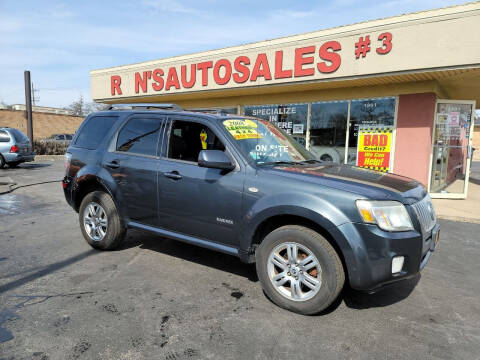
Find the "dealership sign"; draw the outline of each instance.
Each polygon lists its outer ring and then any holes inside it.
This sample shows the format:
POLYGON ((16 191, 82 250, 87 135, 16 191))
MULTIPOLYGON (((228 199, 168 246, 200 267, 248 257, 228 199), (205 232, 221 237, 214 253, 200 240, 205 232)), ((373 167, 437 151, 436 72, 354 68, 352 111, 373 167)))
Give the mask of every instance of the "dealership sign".
POLYGON ((472 30, 478 23, 480 15, 462 19, 451 16, 443 21, 417 21, 421 14, 408 15, 408 21, 396 22, 386 19, 250 44, 99 70, 91 71, 91 93, 94 100, 163 95, 297 83, 355 79, 361 76, 384 75, 388 73, 450 67, 478 63, 478 47, 473 46, 472 30))
MULTIPOLYGON (((133 84, 135 94, 146 93, 150 90, 157 92, 177 90, 194 88, 198 81, 202 87, 208 87, 211 76, 216 85, 224 86, 232 82, 238 84, 255 84, 260 78, 266 81, 283 79, 302 78, 314 77, 316 73, 321 74, 333 73, 341 66, 342 60, 341 52, 342 48, 341 43, 337 41, 327 41, 318 46, 314 45, 295 48, 289 55, 284 55, 284 50, 276 50, 271 57, 265 52, 261 52, 254 55, 240 55, 235 57, 233 61, 226 58, 172 66, 166 68, 158 67, 151 70, 139 71, 134 72, 134 80, 133 84), (285 57, 293 58, 292 66, 285 66, 285 57)), ((370 35, 360 37, 355 46, 355 58, 365 57, 371 49, 370 35)), ((389 53, 392 48, 392 33, 386 32, 378 36, 379 43, 376 52, 383 55, 389 53)), ((123 94, 121 75, 110 75, 110 91, 112 96, 123 94)))

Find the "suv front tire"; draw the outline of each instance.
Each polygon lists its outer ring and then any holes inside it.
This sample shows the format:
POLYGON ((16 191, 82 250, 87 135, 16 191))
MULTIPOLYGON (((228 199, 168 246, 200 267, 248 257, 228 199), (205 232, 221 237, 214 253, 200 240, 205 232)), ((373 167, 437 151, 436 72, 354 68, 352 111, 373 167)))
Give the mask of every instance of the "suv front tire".
POLYGON ((94 191, 85 196, 81 203, 79 211, 79 220, 82 233, 86 241, 94 248, 102 250, 112 250, 118 247, 122 242, 125 236, 126 230, 121 224, 119 215, 113 199, 107 193, 100 191, 94 191))
POLYGON ((319 313, 327 308, 339 296, 345 281, 345 275, 341 260, 332 245, 320 234, 306 227, 294 225, 287 225, 274 230, 265 237, 258 248, 256 254, 256 266, 259 279, 266 294, 273 302, 279 306, 294 312, 307 315, 319 313))

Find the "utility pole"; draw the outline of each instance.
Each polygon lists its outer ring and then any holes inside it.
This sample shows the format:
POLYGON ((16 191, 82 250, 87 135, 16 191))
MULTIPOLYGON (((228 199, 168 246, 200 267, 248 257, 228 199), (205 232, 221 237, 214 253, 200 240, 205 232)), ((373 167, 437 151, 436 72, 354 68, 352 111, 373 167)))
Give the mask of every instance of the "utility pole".
POLYGON ((26 109, 25 116, 27 120, 27 135, 33 147, 33 130, 32 111, 31 86, 31 82, 30 71, 26 70, 24 71, 25 89, 25 97, 26 109))

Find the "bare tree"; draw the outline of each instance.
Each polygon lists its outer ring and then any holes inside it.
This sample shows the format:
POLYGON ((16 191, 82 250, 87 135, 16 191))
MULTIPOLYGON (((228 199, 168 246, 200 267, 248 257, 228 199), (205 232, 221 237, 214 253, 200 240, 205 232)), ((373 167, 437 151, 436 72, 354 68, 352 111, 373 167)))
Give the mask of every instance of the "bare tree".
POLYGON ((97 103, 95 102, 91 102, 87 104, 86 103, 86 108, 87 114, 93 112, 106 110, 109 106, 108 104, 97 103))
POLYGON ((66 108, 70 113, 71 115, 78 116, 86 116, 93 112, 105 110, 109 105, 93 102, 86 102, 81 94, 78 99, 74 101, 68 106, 66 108))
POLYGON ((84 99, 82 95, 80 95, 80 97, 65 108, 70 112, 71 115, 78 116, 85 116, 85 103, 84 99))

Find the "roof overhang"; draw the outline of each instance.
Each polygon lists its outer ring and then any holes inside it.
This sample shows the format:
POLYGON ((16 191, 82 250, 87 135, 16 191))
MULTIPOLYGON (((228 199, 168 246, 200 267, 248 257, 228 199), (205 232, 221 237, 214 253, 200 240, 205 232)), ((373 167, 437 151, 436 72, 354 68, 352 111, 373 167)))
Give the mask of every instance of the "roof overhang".
POLYGON ((417 84, 418 92, 433 91, 442 97, 477 100, 480 104, 480 38, 476 34, 480 18, 480 3, 472 3, 458 6, 399 16, 310 33, 222 49, 100 70, 91 71, 91 94, 95 101, 108 102, 157 101, 168 102, 184 100, 291 92, 326 91, 330 89, 368 87, 390 87, 393 95, 412 91, 412 84, 417 84), (366 45, 367 36, 371 44, 366 45))

